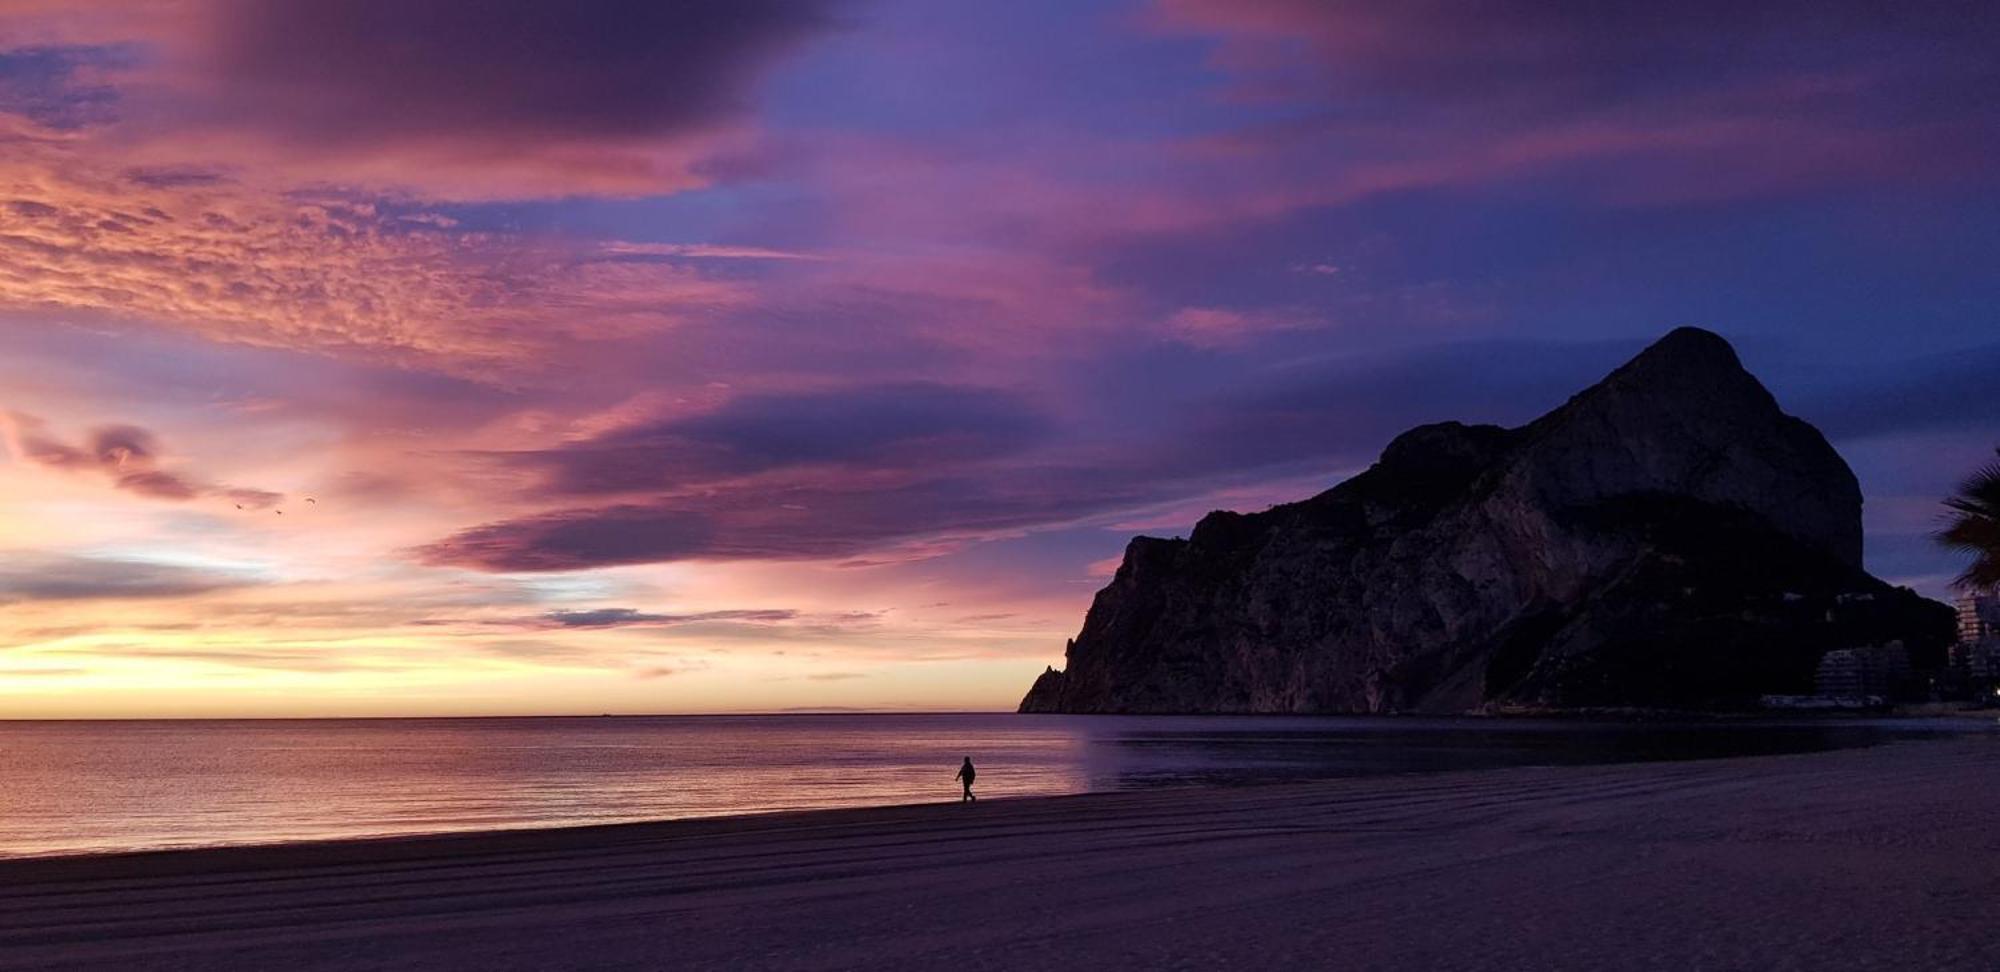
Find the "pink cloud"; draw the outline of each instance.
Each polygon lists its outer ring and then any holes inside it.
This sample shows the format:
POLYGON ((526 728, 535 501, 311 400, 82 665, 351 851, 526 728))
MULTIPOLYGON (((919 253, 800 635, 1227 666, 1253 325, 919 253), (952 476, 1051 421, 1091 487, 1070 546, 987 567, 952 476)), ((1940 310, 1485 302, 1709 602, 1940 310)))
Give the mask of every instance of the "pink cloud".
POLYGON ((1255 337, 1279 332, 1304 330, 1322 326, 1319 316, 1298 310, 1284 311, 1247 311, 1205 307, 1184 307, 1169 315, 1163 325, 1169 338, 1195 347, 1213 349, 1240 346, 1255 337))
POLYGON ((139 322, 161 322, 221 341, 396 361, 469 374, 502 374, 539 368, 553 342, 611 339, 669 329, 742 302, 742 287, 676 259, 622 253, 590 244, 458 231, 446 221, 388 212, 371 202, 334 195, 309 196, 268 184, 131 171, 89 133, 57 132, 0 115, 0 208, 7 212, 0 244, 0 308, 91 312, 139 322))

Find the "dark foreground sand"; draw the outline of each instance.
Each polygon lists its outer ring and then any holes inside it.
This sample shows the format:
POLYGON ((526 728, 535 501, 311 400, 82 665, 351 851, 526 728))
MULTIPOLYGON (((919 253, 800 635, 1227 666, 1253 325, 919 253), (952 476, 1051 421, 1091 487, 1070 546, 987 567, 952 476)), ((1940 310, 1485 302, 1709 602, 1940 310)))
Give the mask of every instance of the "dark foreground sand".
POLYGON ((1227 790, 1183 790, 493 835, 0 863, 0 968, 208 969, 1155 968, 1520 969, 2000 969, 2000 737, 1975 736, 1832 753, 1686 763, 1508 770, 1227 790))

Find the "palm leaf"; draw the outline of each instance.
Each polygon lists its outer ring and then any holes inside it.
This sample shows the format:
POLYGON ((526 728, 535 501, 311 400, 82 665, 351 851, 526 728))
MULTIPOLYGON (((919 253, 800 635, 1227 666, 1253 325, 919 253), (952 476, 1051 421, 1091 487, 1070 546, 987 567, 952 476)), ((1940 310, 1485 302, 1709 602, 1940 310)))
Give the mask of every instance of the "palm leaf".
POLYGON ((1994 462, 1980 468, 1960 483, 1954 495, 1942 502, 1948 512, 1943 518, 1943 525, 1934 535, 1934 539, 1946 548, 1974 554, 1973 564, 1953 582, 1962 589, 1978 589, 2000 586, 2000 462, 1994 462))

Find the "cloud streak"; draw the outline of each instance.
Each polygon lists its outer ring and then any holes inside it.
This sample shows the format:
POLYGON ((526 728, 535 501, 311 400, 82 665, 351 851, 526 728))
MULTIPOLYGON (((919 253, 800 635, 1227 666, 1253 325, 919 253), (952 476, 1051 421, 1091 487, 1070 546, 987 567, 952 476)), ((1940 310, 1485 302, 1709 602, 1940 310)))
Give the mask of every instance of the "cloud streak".
POLYGON ((247 509, 269 509, 282 500, 282 494, 260 489, 216 484, 162 467, 163 451, 157 437, 149 430, 133 425, 103 425, 90 430, 79 444, 71 444, 51 435, 40 418, 20 412, 0 412, 0 431, 16 458, 58 470, 103 475, 115 488, 157 500, 187 501, 205 497, 221 497, 247 509))
POLYGON ((1707 0, 1665 8, 1632 0, 1597 3, 1501 1, 1470 8, 1447 3, 1162 0, 1153 21, 1163 31, 1218 39, 1211 64, 1235 83, 1234 97, 1249 104, 1311 104, 1315 113, 1204 140, 1201 152, 1233 160, 1294 205, 1345 201, 1362 194, 1523 181, 1561 171, 1589 177, 1571 188, 1629 204, 1763 196, 1831 185, 1965 181, 1991 148, 2000 110, 1972 94, 2000 83, 2000 70, 1984 52, 2000 41, 2000 18, 1989 5, 1967 2, 1894 5, 1788 0, 1751 10, 1707 0), (1292 163, 1324 157, 1337 144, 1351 161, 1316 189, 1292 163))
POLYGON ((155 600, 174 599, 257 585, 258 581, 236 573, 148 562, 17 551, 0 558, 0 604, 114 600, 155 600))
POLYGON ((560 447, 507 457, 511 462, 546 474, 545 492, 552 497, 683 489, 723 480, 792 470, 830 468, 883 471, 998 459, 1015 454, 1048 436, 1049 422, 1023 397, 1001 391, 926 383, 901 383, 803 392, 755 393, 734 397, 709 412, 627 424, 560 447))
POLYGON ((641 626, 673 626, 714 622, 763 623, 780 623, 797 619, 797 612, 789 610, 729 610, 676 614, 655 614, 628 608, 603 608, 586 610, 561 610, 549 612, 538 619, 540 623, 560 628, 599 628, 641 626))

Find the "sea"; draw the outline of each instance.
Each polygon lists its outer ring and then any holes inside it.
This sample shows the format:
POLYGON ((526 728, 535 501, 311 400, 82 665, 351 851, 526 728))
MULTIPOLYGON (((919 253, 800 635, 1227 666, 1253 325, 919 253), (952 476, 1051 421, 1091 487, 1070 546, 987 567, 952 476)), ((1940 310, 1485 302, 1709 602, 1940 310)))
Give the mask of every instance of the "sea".
POLYGON ((591 824, 957 800, 956 771, 968 755, 978 768, 976 794, 992 799, 1190 785, 1239 786, 1291 781, 1500 767, 1725 757, 1861 746, 1952 731, 1947 723, 1888 720, 1713 721, 1679 724, 1497 719, 1073 716, 844 713, 564 718, 0 722, 0 857, 38 856, 591 824))

